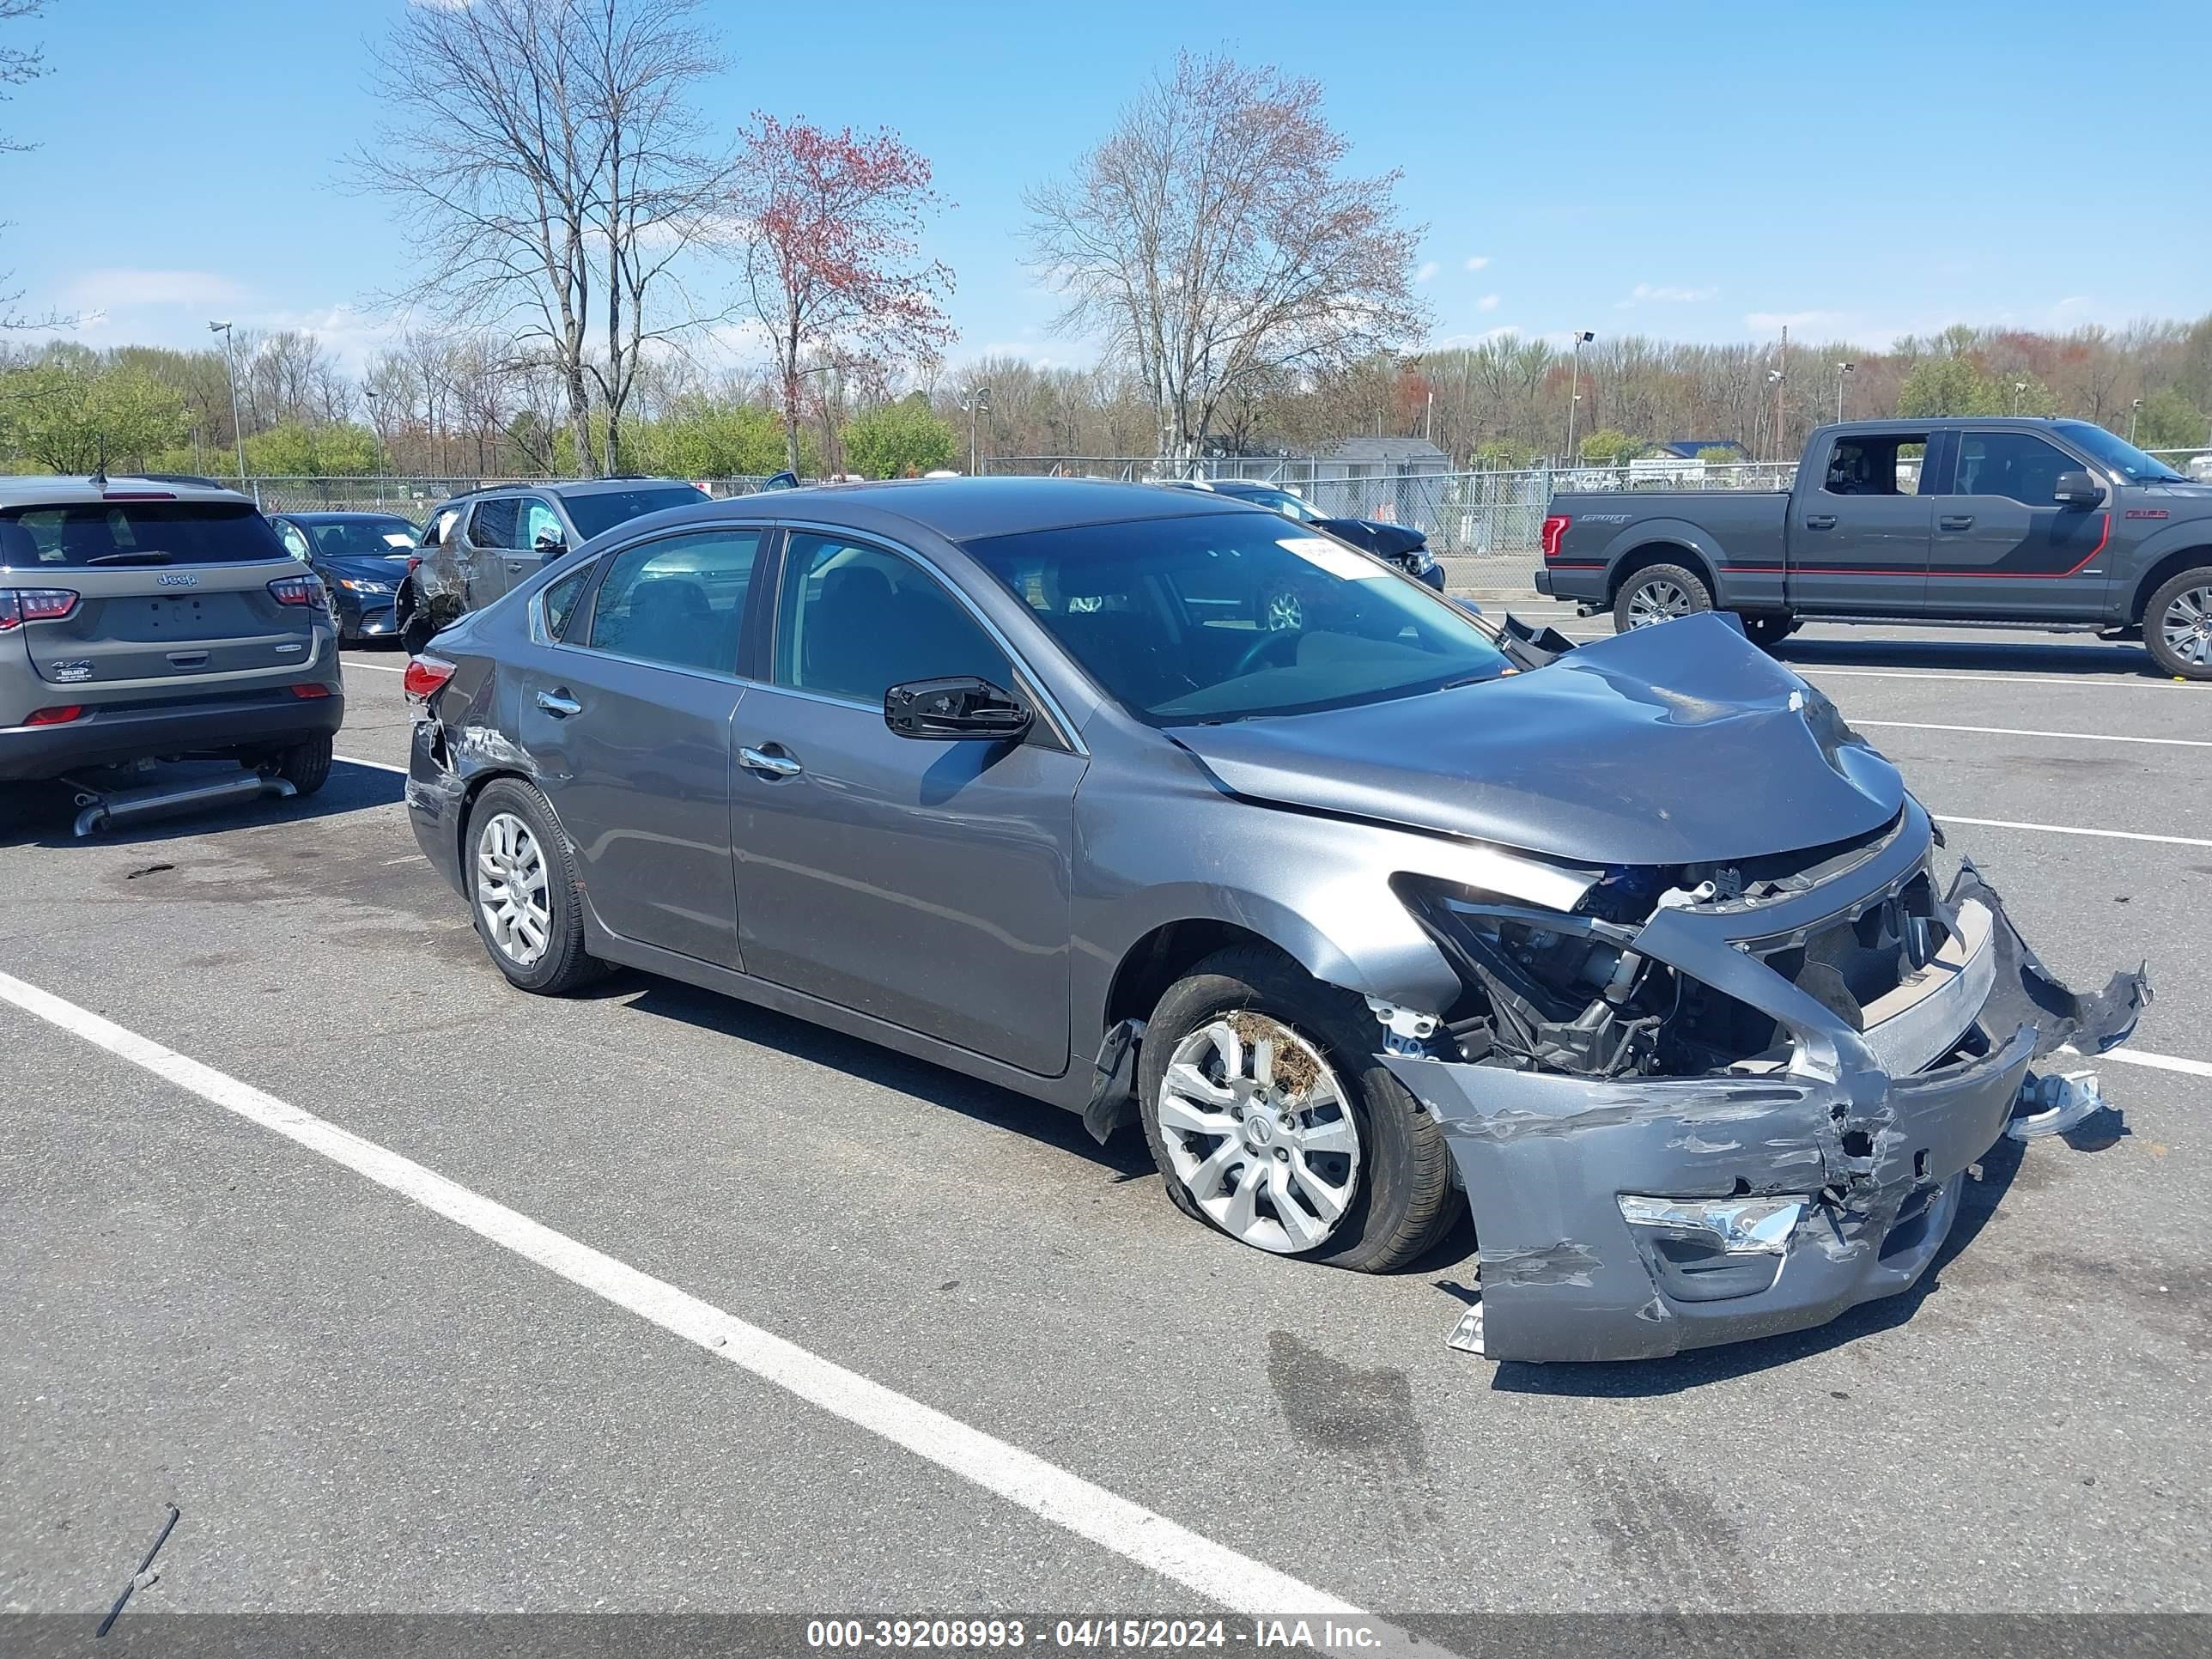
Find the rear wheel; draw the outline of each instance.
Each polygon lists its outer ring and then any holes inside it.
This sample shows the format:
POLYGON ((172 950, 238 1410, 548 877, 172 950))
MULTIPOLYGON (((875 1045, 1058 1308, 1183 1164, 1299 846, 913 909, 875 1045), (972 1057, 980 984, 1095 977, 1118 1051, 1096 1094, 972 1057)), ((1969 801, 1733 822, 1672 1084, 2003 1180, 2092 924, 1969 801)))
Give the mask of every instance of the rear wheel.
POLYGON ((501 778, 484 787, 470 813, 465 862, 475 925, 494 963, 517 988, 544 995, 565 995, 603 975, 604 966, 585 951, 579 879, 572 850, 542 794, 515 778, 501 778))
POLYGON ((292 785, 296 796, 304 797, 316 793, 327 781, 333 761, 334 739, 326 733, 276 750, 257 768, 265 776, 280 778, 292 785))
POLYGON ((1211 957, 1164 993, 1148 1024, 1140 1055, 1139 1103, 1146 1138, 1170 1199, 1185 1213, 1258 1249, 1372 1273, 1392 1271, 1413 1261, 1441 1238, 1455 1221, 1449 1153, 1438 1127, 1373 1053, 1380 1039, 1370 1014, 1353 994, 1322 985, 1270 951, 1244 946, 1211 957))
POLYGON ((2160 586, 2148 601, 2143 615, 2142 635, 2147 649, 2160 668, 2168 674, 2191 680, 2212 680, 2212 565, 2183 571, 2160 586))
POLYGON ((1649 566, 1633 574, 1620 589, 1613 609, 1617 632, 1623 632, 1712 609, 1711 591, 1698 575, 1679 565, 1661 563, 1649 566))

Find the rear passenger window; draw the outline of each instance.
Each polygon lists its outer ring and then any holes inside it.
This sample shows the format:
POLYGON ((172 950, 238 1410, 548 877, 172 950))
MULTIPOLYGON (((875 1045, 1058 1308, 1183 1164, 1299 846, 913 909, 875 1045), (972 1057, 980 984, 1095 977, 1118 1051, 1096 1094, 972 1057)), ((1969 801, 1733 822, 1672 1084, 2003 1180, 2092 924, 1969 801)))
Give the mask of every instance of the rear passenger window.
POLYGON ((560 640, 563 635, 591 568, 587 565, 549 586, 543 594, 542 603, 547 635, 552 640, 560 640))
POLYGON ((516 537, 520 502, 517 497, 488 499, 476 507, 468 534, 473 546, 487 549, 513 549, 518 546, 516 537))
POLYGON ((2058 475, 2079 465, 2051 445, 2027 433, 1962 433, 1954 495, 2002 496, 2029 506, 2049 507, 2054 504, 2058 475))
POLYGON ((1913 495, 1919 493, 1919 481, 1928 435, 1924 432, 1856 434, 1838 439, 1832 444, 1822 492, 1838 495, 1913 495))
POLYGON ((725 674, 735 674, 741 625, 762 532, 758 530, 713 530, 652 540, 612 556, 595 601, 587 642, 588 647, 657 663, 725 674))

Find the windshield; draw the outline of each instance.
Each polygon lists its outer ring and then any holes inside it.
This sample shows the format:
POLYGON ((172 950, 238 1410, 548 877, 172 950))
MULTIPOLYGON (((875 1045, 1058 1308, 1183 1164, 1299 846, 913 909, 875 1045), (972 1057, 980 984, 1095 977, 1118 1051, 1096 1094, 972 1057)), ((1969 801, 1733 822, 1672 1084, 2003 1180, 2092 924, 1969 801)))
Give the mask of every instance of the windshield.
POLYGON ((598 491, 565 495, 562 501, 580 539, 588 541, 613 526, 648 514, 702 502, 710 499, 705 493, 690 485, 671 484, 617 491, 598 491))
POLYGON ((2055 422, 2054 428, 2103 465, 2118 471, 2131 483, 2186 481, 2183 475, 2100 426, 2080 421, 2055 422))
POLYGON ((1304 522, 1311 522, 1321 516, 1309 503, 1285 490, 1270 488, 1253 489, 1247 488, 1231 492, 1237 498, 1304 522))
POLYGON ((284 559, 289 556, 270 526, 249 502, 108 500, 52 506, 27 506, 0 512, 0 566, 76 567, 142 564, 204 564, 284 559))
POLYGON ((1093 679, 1133 714, 1158 726, 1211 723, 1298 713, 1416 695, 1505 672, 1508 661, 1468 617, 1377 560, 1267 515, 1232 512, 990 538, 966 544, 968 552, 1018 598, 1093 679))
POLYGON ((417 535, 414 525, 404 520, 392 516, 308 522, 319 555, 326 558, 377 558, 402 556, 416 544, 417 535))

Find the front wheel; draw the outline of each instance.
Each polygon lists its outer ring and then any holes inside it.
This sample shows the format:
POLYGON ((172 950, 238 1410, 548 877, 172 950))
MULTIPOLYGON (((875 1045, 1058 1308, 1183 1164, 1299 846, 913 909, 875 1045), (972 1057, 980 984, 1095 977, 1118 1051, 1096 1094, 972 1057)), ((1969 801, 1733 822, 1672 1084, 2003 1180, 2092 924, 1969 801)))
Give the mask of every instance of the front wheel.
POLYGON ((1449 1152, 1438 1127, 1373 1053, 1381 1038, 1358 997, 1321 984, 1271 952, 1245 946, 1211 957, 1164 993, 1147 1026, 1139 1061, 1139 1102, 1146 1135, 1170 1200, 1185 1213, 1258 1249, 1371 1273, 1390 1272, 1412 1261, 1440 1239, 1455 1221, 1449 1152))
POLYGON ((1801 626, 1796 619, 1786 615, 1766 615, 1744 616, 1740 618, 1746 636, 1752 643, 1764 650, 1773 651, 1801 626))
POLYGON ((1711 592, 1701 578, 1687 568, 1674 564, 1654 564, 1634 573, 1620 588, 1613 605, 1617 633, 1712 610, 1711 592))
POLYGON ((2142 629, 2144 642, 2154 661, 2167 674, 2195 681, 2212 680, 2212 565, 2184 571, 2170 580, 2155 592, 2144 610, 2142 629))

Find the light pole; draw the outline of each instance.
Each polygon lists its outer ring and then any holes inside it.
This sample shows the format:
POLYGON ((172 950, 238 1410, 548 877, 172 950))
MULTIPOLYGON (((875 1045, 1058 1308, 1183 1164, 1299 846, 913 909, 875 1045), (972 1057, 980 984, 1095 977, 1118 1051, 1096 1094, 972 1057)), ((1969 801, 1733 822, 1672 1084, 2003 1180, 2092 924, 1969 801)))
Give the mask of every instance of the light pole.
POLYGON ((225 339, 225 358, 230 398, 234 417, 234 433, 239 479, 242 489, 246 483, 246 473, 243 446, 242 423, 240 419, 233 342, 233 323, 226 321, 210 321, 210 331, 222 333, 225 339))
POLYGON ((381 430, 381 414, 380 392, 364 387, 364 395, 369 404, 376 444, 375 470, 378 485, 377 502, 380 507, 383 505, 386 462, 381 430))
POLYGON ((1839 422, 1844 418, 1845 385, 1847 379, 1855 371, 1855 363, 1849 362, 1840 362, 1835 365, 1838 372, 1837 386, 1836 420, 1839 422))
POLYGON ((970 416, 970 477, 979 476, 979 415, 989 408, 989 387, 979 385, 961 406, 970 416))
POLYGON ((2015 417, 2019 416, 2021 399, 2028 383, 2023 380, 2013 382, 2014 398, 2012 413, 2015 417))
POLYGON ((1579 356, 1583 346, 1595 339, 1594 332, 1588 331, 1577 331, 1573 337, 1573 356, 1571 374, 1571 398, 1566 459, 1570 466, 1576 465, 1577 459, 1575 447, 1579 401, 1579 356))
POLYGON ((2142 398, 2138 398, 2132 400, 2131 404, 2130 441, 2131 446, 2135 443, 2140 415, 2143 402, 2142 398))

